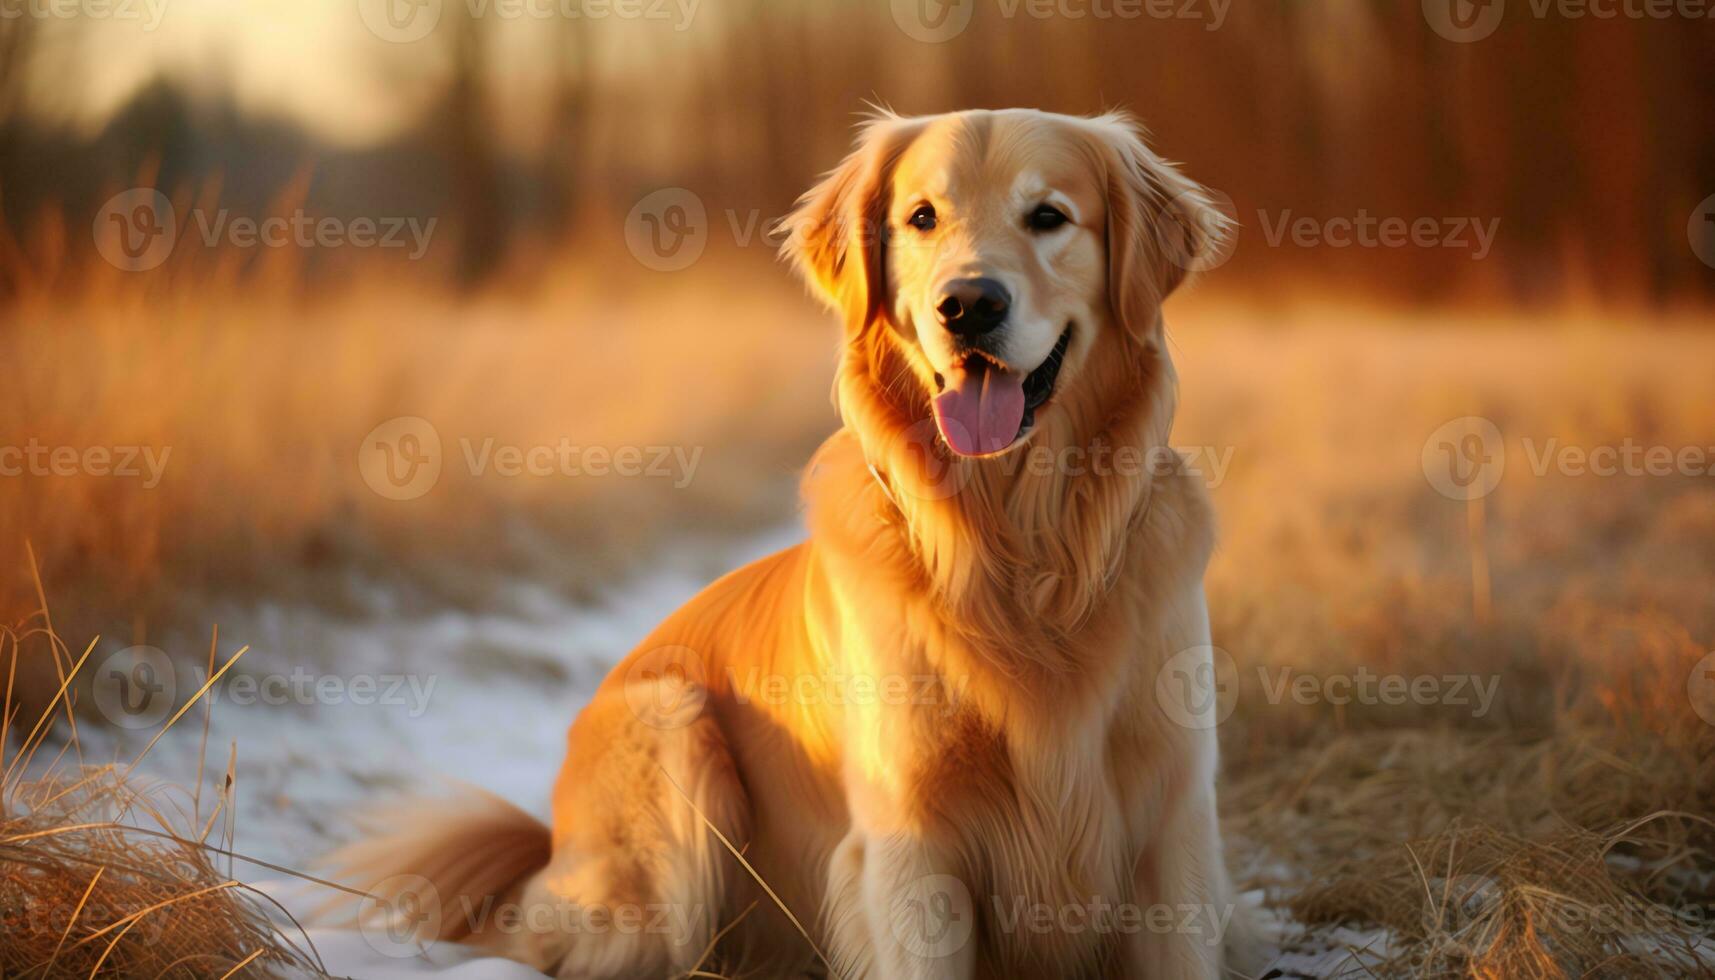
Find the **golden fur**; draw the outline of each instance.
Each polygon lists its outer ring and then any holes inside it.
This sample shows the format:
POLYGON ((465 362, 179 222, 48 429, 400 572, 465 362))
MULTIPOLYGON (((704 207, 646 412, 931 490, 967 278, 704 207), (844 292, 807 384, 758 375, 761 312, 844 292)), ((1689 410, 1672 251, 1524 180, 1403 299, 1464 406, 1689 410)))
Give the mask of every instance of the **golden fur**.
MULTIPOLYGON (((727 575, 677 611, 614 670, 574 723, 554 799, 550 857, 506 886, 476 869, 448 872, 444 818, 425 837, 408 816, 350 864, 370 880, 410 872, 433 879, 446 918, 494 896, 523 908, 672 910, 670 930, 581 928, 506 928, 492 920, 444 925, 563 978, 665 977, 692 970, 718 932, 727 972, 779 977, 819 971, 851 979, 1211 977, 1245 957, 1245 930, 1223 867, 1214 800, 1214 728, 1176 720, 1158 696, 1158 674, 1170 658, 1209 643, 1201 580, 1214 535, 1205 493, 1166 450, 1176 397, 1159 304, 1226 229, 1198 186, 1150 152, 1126 117, 1076 118, 1012 109, 912 118, 883 115, 864 125, 855 152, 799 202, 784 252, 845 321, 835 396, 845 424, 817 453, 802 482, 810 540, 727 575), (997 457, 954 457, 937 442, 927 408, 944 355, 922 309, 943 276, 1000 269, 1019 292, 1018 346, 1051 344, 1065 321, 1072 338, 1053 398, 1021 441, 997 457), (1033 237, 1014 228, 1015 195, 1051 191, 1076 218, 1064 232, 1033 237), (1175 912, 1171 929, 1140 928, 1063 913, 1096 903, 1175 912), (933 239, 908 235, 901 216, 921 194, 948 216, 933 239), (809 944, 714 833, 733 843, 809 935, 809 944), (1049 909, 1051 929, 1013 917, 1021 902, 1049 909), (1183 924, 1195 907, 1213 914, 1199 929, 1183 924)), ((472 817, 465 847, 487 868, 504 859, 481 839, 497 817, 472 817)), ((544 828, 500 849, 542 855, 544 828)))

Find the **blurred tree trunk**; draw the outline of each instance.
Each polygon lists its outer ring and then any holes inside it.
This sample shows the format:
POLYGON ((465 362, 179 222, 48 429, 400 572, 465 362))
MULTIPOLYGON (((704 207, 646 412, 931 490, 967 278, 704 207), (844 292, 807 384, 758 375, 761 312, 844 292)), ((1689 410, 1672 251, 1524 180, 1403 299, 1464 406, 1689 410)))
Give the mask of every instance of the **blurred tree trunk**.
POLYGON ((1687 228, 1692 212, 1705 197, 1715 193, 1715 141, 1709 138, 1708 120, 1715 118, 1715 59, 1709 58, 1710 34, 1669 24, 1652 26, 1640 37, 1643 90, 1652 94, 1643 103, 1649 137, 1647 171, 1640 177, 1651 199, 1663 205, 1666 215, 1652 215, 1645 236, 1649 299, 1661 305, 1680 292, 1696 294, 1707 273, 1694 256, 1687 258, 1687 228))
POLYGON ((1563 284, 1565 250, 1575 215, 1588 204, 1579 198, 1591 187, 1587 164, 1571 141, 1574 128, 1567 94, 1577 90, 1577 74, 1572 59, 1574 22, 1554 17, 1528 25, 1529 31, 1499 32, 1492 40, 1504 45, 1491 53, 1504 65, 1505 79, 1501 104, 1505 120, 1504 151, 1508 165, 1504 200, 1516 220, 1510 222, 1509 240, 1522 250, 1511 277, 1514 296, 1536 303, 1553 298, 1554 289, 1563 284))
POLYGON ((9 120, 16 116, 19 108, 24 78, 29 59, 29 46, 33 33, 33 22, 29 17, 0 18, 0 119, 9 120))
POLYGON ((762 37, 767 55, 758 59, 758 102, 761 113, 765 158, 762 166, 750 170, 746 198, 752 202, 773 202, 775 174, 801 172, 800 159, 810 141, 803 139, 807 89, 812 66, 807 57, 805 10, 801 5, 762 2, 750 10, 757 28, 756 34, 762 37))
POLYGON ((16 173, 18 151, 15 144, 22 124, 20 119, 25 77, 31 61, 31 43, 34 38, 34 24, 29 17, 0 18, 0 270, 11 270, 0 274, 0 303, 8 301, 17 294, 26 259, 18 250, 17 237, 22 228, 11 225, 12 220, 22 221, 26 216, 10 212, 5 194, 8 176, 16 173))
POLYGON ((467 4, 448 4, 455 15, 452 19, 454 67, 447 97, 447 134, 453 183, 452 197, 458 218, 459 234, 456 273, 461 287, 474 287, 492 275, 502 262, 507 243, 508 222, 498 166, 493 149, 496 139, 486 122, 487 60, 486 37, 467 4))
POLYGON ((556 104, 547 145, 545 167, 553 233, 563 234, 576 231, 580 211, 585 203, 586 157, 590 132, 591 93, 595 75, 591 62, 592 52, 589 27, 585 22, 569 18, 563 20, 556 48, 556 104))

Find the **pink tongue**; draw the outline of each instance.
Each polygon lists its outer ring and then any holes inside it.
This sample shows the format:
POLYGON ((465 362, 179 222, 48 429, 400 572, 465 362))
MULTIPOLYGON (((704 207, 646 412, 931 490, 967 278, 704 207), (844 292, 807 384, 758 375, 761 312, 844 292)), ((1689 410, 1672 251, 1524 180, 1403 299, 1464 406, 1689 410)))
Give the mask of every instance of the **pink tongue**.
POLYGON ((933 400, 933 408, 939 431, 950 447, 959 455, 972 456, 998 452, 1008 447, 1018 435, 1024 412, 1023 377, 977 362, 968 367, 955 368, 945 375, 947 388, 933 400))

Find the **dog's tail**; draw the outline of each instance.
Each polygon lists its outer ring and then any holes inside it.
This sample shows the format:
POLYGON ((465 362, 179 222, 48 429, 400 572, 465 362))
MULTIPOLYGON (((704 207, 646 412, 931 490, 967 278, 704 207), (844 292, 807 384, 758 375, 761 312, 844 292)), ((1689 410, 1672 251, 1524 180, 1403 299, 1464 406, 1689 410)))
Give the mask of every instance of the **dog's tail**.
MULTIPOLYGON (((386 928, 391 935, 424 945, 437 940, 466 941, 489 946, 497 914, 509 903, 517 904, 529 879, 549 863, 552 847, 549 826, 499 797, 473 786, 459 786, 458 796, 399 799, 360 814, 357 820, 366 836, 326 856, 320 863, 334 876, 366 893, 356 912, 361 924, 386 928)), ((325 914, 350 905, 350 901, 337 899, 321 911, 325 914)))

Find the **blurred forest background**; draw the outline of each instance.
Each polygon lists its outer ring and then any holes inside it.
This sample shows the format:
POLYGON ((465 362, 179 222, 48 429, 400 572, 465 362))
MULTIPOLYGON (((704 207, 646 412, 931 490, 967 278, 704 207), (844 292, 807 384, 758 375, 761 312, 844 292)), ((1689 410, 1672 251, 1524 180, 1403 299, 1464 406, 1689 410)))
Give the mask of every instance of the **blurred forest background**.
POLYGON ((0 189, 4 189, 4 292, 66 288, 68 245, 112 192, 144 182, 177 196, 216 187, 222 203, 259 212, 284 197, 322 215, 438 215, 444 230, 429 276, 473 289, 508 274, 540 275, 549 256, 612 249, 617 216, 659 186, 683 186, 705 199, 711 213, 774 218, 849 145, 851 123, 869 100, 909 113, 1018 105, 1081 113, 1128 106, 1153 128, 1162 151, 1232 198, 1248 233, 1222 285, 1268 295, 1314 289, 1428 302, 1554 300, 1572 291, 1606 302, 1658 304, 1711 294, 1710 276, 1686 249, 1686 220, 1715 183, 1715 20, 1538 16, 1523 2, 1485 39, 1458 44, 1434 32, 1416 3, 1170 3, 1171 18, 1073 0, 1052 9, 987 0, 639 2, 636 17, 588 15, 608 6, 534 0, 548 16, 506 15, 506 1, 432 0, 433 31, 399 44, 366 29, 357 0, 222 4, 207 0, 168 0, 153 30, 140 19, 0 19, 0 189), (1326 219, 1362 210, 1381 216, 1500 219, 1496 257, 1476 264, 1460 250, 1261 248, 1256 210, 1326 219), (940 44, 917 40, 914 18, 969 17, 963 30, 940 44))

